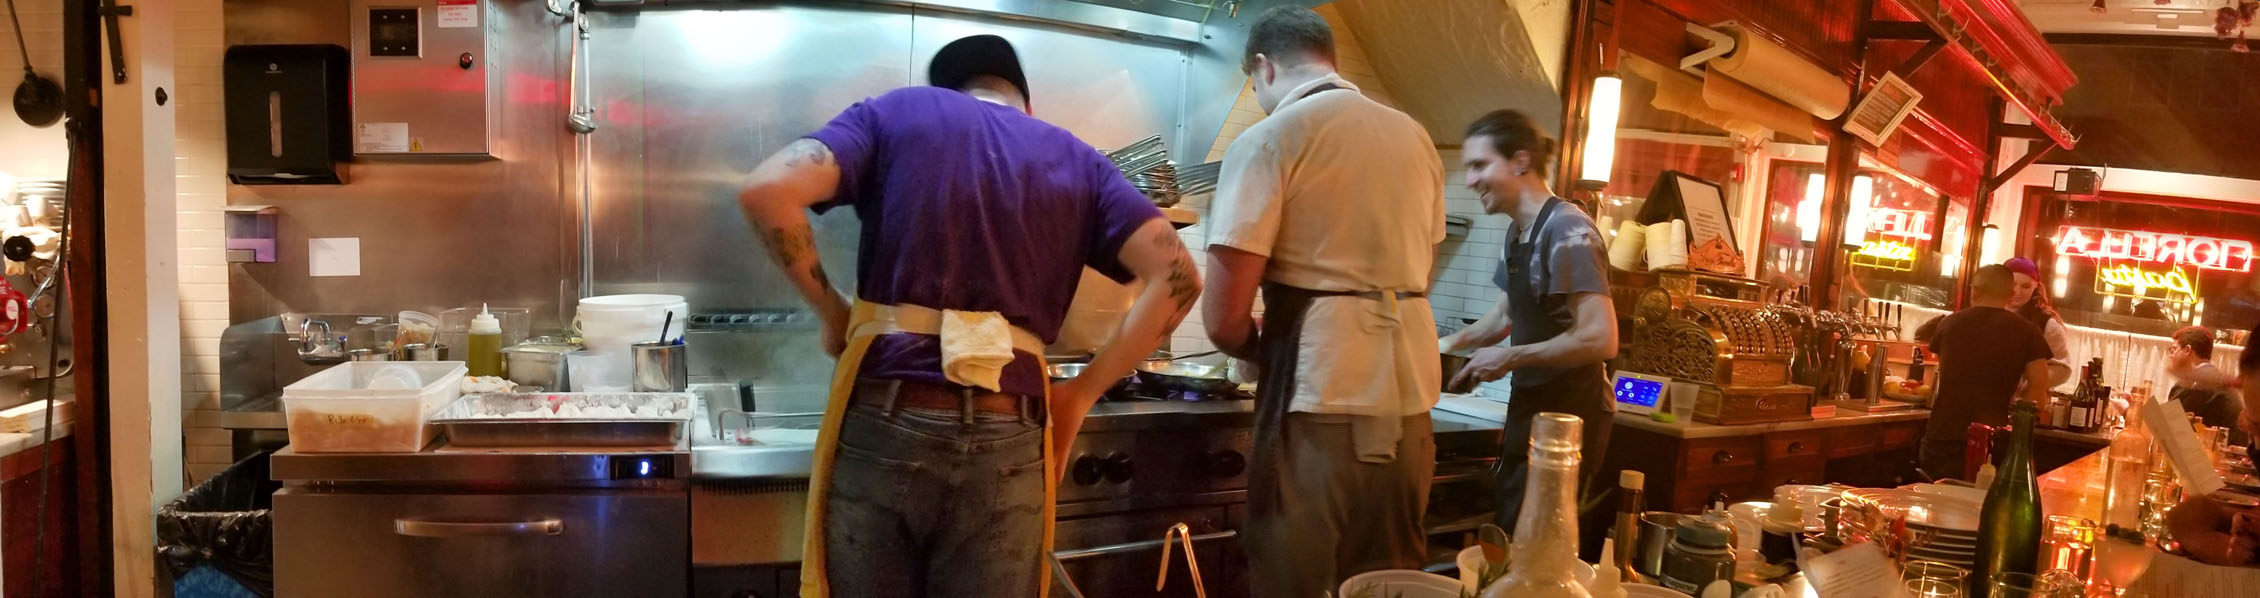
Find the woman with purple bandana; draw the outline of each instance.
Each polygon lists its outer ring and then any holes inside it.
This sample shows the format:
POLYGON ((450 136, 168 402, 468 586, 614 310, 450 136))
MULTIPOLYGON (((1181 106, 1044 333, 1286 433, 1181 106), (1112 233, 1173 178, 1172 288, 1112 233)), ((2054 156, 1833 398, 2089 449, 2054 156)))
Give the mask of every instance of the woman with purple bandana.
POLYGON ((2060 385, 2070 380, 2072 374, 2066 329, 2060 317, 2041 290, 2041 282, 2036 262, 2018 256, 2004 263, 2014 274, 2013 293, 2008 308, 2041 329, 2054 356, 2049 365, 2051 385, 2060 385))

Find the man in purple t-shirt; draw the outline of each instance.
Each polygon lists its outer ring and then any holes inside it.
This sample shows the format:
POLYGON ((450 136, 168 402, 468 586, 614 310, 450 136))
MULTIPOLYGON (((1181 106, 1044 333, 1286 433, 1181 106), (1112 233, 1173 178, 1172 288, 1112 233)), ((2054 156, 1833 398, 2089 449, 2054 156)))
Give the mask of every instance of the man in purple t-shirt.
POLYGON ((1086 410, 1168 336, 1199 295, 1198 273, 1172 227, 1102 154, 1064 130, 1029 116, 1027 82, 1009 42, 987 35, 956 40, 936 54, 928 77, 933 86, 900 89, 854 104, 821 129, 770 157, 757 168, 739 196, 744 210, 772 256, 823 321, 823 344, 854 384, 836 385, 812 483, 810 543, 804 556, 802 596, 1037 596, 1045 580, 1046 489, 1086 410), (1085 266, 1119 281, 1146 283, 1112 343, 1100 350, 1080 378, 1052 386, 1042 368, 1041 347, 1055 340, 1085 266), (832 287, 819 264, 806 211, 852 206, 861 222, 855 306, 832 287))

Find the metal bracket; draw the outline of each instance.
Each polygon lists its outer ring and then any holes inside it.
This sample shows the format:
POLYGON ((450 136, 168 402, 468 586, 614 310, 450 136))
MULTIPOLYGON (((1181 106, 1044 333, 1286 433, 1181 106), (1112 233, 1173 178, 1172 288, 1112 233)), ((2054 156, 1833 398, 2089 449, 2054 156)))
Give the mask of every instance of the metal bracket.
POLYGON ((2015 176, 2023 170, 2036 162, 2058 146, 2042 136, 2043 143, 2034 145, 2028 149, 2026 153, 2000 173, 1988 179, 1985 183, 1985 189, 1998 189, 2004 183, 2015 176))
MULTIPOLYGON (((1737 45, 1733 37, 1714 28, 1688 23, 1685 31, 1701 38, 1709 44, 1708 48, 1682 58, 1679 65, 1679 69, 1701 76, 1705 73, 1697 67, 1709 61, 1732 53, 1737 45)), ((1713 26, 1719 28, 1726 28, 1736 25, 1732 20, 1713 26)))
POLYGON ((122 16, 132 16, 133 6, 118 6, 114 0, 102 0, 97 10, 102 19, 107 33, 113 84, 124 84, 127 80, 127 73, 122 52, 122 43, 119 31, 118 18, 122 16))
POLYGON ((1899 73, 1903 79, 1912 77, 1914 73, 1922 69, 1946 47, 1946 43, 1943 39, 1933 38, 1907 59, 1895 72, 1899 73))

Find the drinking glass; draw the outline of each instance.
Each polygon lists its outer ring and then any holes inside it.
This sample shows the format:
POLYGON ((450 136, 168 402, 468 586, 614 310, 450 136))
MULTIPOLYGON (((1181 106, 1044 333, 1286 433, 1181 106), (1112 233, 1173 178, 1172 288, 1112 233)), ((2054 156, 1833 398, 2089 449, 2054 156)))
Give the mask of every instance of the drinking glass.
POLYGON ((2047 578, 2019 572, 2003 572, 1992 576, 1991 590, 1987 595, 1992 598, 2080 598, 2084 587, 2066 583, 2058 579, 2047 578))
POLYGON ((2093 552, 2100 528, 2096 522, 2075 516, 2057 515, 2047 517, 2048 530, 2045 539, 2041 572, 2065 571, 2083 584, 2090 577, 2093 552))
POLYGON ((1903 564, 1901 570, 1903 583, 1907 584, 1908 594, 1918 597, 1928 596, 1914 587, 1916 582, 1936 582, 1953 590, 1955 594, 1943 594, 1947 596, 1958 596, 1968 578, 1969 570, 1955 565, 1932 561, 1912 560, 1903 564))
POLYGON ((1962 595, 1960 585, 1935 579, 1909 579, 1904 581, 1905 595, 1911 598, 1958 598, 1962 595))

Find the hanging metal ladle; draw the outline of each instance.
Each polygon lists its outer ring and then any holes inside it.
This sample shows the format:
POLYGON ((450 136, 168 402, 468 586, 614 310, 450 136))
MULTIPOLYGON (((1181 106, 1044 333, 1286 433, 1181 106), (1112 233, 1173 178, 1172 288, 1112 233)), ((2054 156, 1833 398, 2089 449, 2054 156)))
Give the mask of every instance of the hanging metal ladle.
POLYGON ((26 123, 36 127, 47 127, 59 121, 64 112, 61 86, 52 80, 38 75, 29 62, 28 49, 22 27, 18 18, 14 0, 8 0, 9 14, 13 25, 24 64, 25 81, 16 88, 14 95, 14 105, 17 115, 26 123))

